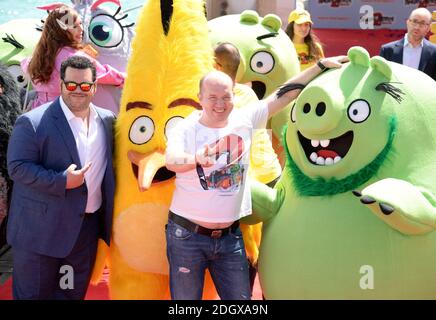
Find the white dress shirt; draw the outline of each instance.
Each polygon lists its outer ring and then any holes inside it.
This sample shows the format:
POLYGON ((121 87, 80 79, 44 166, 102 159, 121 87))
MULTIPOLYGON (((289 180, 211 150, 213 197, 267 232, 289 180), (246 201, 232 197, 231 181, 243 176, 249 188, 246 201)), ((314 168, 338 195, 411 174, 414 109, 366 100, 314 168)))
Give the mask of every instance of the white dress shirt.
POLYGON ((402 64, 418 70, 423 46, 423 41, 417 46, 415 48, 413 47, 412 46, 408 40, 407 34, 406 34, 404 39, 403 58, 403 62, 402 64))
MULTIPOLYGON (((87 162, 92 162, 91 166, 85 174, 85 181, 88 191, 87 203, 85 212, 92 213, 98 210, 102 203, 102 197, 101 186, 106 168, 107 164, 106 153, 106 139, 104 126, 101 119, 92 104, 90 105, 89 124, 89 129, 86 122, 73 114, 60 96, 60 104, 73 133, 82 168, 87 162)), ((79 164, 75 164, 80 168, 79 164)))

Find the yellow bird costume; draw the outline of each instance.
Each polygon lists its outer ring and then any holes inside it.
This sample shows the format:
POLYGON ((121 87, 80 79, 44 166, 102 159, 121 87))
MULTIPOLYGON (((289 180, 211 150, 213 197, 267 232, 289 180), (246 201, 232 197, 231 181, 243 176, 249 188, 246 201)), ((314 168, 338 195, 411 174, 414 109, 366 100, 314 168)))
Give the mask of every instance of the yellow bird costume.
MULTIPOLYGON (((197 97, 199 81, 204 74, 213 69, 213 55, 208 37, 207 23, 202 0, 184 0, 164 1, 148 0, 140 14, 132 47, 132 55, 129 61, 119 116, 117 120, 115 143, 116 147, 115 160, 117 182, 114 207, 113 236, 109 252, 108 265, 110 269, 109 291, 111 299, 162 299, 169 298, 168 274, 169 270, 166 254, 165 227, 174 187, 174 173, 166 170, 164 156, 167 132, 181 119, 185 117, 196 108, 200 108, 197 97)), ((104 249, 101 245, 94 273, 93 282, 97 282, 103 266, 104 249)))

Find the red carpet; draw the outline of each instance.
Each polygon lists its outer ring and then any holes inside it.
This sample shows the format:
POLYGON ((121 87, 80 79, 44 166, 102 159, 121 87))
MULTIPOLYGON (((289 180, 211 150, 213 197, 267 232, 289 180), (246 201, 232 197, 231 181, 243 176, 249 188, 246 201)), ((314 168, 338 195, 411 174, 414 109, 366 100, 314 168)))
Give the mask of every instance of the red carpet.
POLYGON ((314 29, 315 33, 320 39, 323 45, 325 56, 345 55, 350 47, 355 46, 361 46, 368 50, 371 56, 378 55, 381 45, 390 42, 397 40, 403 37, 407 30, 394 30, 382 29, 378 30, 342 29, 314 29))
MULTIPOLYGON (((101 281, 98 286, 94 286, 90 285, 86 295, 85 300, 108 300, 108 277, 109 275, 106 271, 101 281)), ((12 278, 9 278, 4 285, 0 285, 0 300, 12 300, 12 278)), ((262 294, 257 276, 255 283, 255 286, 253 291, 253 295, 252 300, 262 300, 262 294)))

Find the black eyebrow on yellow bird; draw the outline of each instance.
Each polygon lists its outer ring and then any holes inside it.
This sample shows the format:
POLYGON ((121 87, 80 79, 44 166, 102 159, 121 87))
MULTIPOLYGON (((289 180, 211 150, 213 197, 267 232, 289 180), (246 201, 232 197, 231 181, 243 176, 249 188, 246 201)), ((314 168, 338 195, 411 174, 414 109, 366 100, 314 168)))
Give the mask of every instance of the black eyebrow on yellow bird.
POLYGON ((137 101, 135 102, 129 102, 126 107, 126 111, 131 110, 129 109, 140 108, 151 110, 152 110, 152 105, 150 103, 141 101, 137 101))
POLYGON ((171 102, 168 108, 171 108, 179 106, 191 106, 197 109, 201 110, 202 108, 200 104, 194 100, 189 98, 180 98, 171 102))
MULTIPOLYGON (((173 0, 160 0, 161 14, 161 21, 164 33, 167 37, 170 27, 171 18, 173 13, 173 0)), ((204 13, 205 17, 207 17, 207 13, 206 2, 203 3, 204 13)))

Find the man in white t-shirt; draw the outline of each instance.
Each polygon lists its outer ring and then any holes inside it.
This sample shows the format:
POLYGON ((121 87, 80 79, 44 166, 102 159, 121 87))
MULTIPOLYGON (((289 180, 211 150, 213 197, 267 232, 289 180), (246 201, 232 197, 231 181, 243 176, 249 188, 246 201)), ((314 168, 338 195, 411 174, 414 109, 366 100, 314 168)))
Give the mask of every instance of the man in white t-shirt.
POLYGON ((196 111, 178 124, 169 134, 166 152, 167 169, 176 172, 176 187, 170 208, 169 219, 166 228, 167 252, 170 268, 170 289, 172 299, 201 299, 206 267, 209 270, 220 298, 224 300, 246 300, 251 298, 247 261, 241 232, 239 228, 239 219, 251 213, 251 200, 249 183, 246 177, 253 129, 264 128, 269 117, 282 109, 297 97, 303 86, 326 68, 340 67, 342 62, 348 61, 345 56, 326 58, 285 83, 284 87, 266 99, 258 102, 257 106, 241 109, 233 109, 233 80, 221 71, 213 71, 205 75, 200 82, 199 100, 203 111, 196 111))

